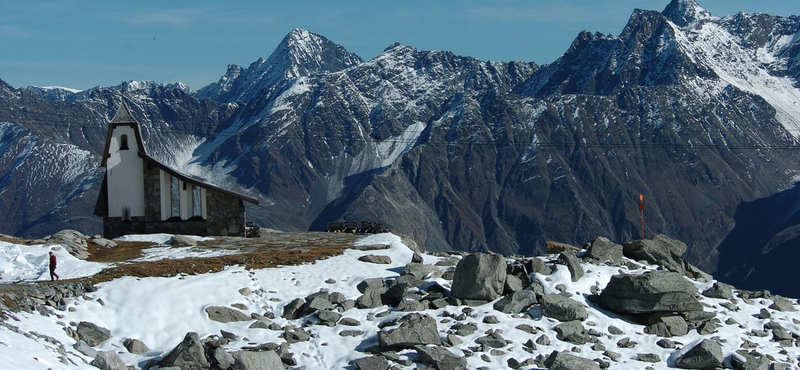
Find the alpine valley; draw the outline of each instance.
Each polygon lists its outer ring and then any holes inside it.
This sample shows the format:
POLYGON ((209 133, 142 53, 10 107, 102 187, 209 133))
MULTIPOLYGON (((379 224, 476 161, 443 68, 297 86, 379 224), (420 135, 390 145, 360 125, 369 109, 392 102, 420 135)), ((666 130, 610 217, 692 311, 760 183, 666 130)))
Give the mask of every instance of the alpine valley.
POLYGON ((800 198, 795 184, 800 178, 800 18, 741 13, 721 18, 712 15, 693 0, 673 0, 663 11, 635 10, 619 36, 581 32, 563 55, 551 64, 483 61, 445 51, 425 51, 396 43, 368 62, 322 36, 300 29, 291 30, 270 56, 245 67, 231 65, 218 82, 195 91, 180 83, 130 82, 82 91, 37 87, 15 88, 0 80, 0 232, 25 237, 40 237, 66 228, 99 234, 102 220, 92 215, 103 175, 100 165, 107 125, 123 98, 141 124, 148 153, 162 162, 221 186, 234 187, 262 201, 248 210, 247 218, 262 227, 290 231, 325 230, 328 221, 378 220, 394 233, 408 235, 427 251, 463 250, 531 255, 541 253, 547 240, 578 244, 602 235, 619 242, 640 238, 639 194, 644 196, 645 235, 662 234, 688 242, 687 261, 742 289, 769 289, 775 293, 798 297, 800 250, 800 198))

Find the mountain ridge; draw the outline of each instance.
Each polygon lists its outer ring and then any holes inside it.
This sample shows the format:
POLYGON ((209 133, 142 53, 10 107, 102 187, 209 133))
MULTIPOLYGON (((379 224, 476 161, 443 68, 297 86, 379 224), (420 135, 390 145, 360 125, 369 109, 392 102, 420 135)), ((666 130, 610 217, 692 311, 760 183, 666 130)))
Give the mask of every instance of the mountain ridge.
MULTIPOLYGON (((739 205, 775 194, 793 185, 799 158, 788 149, 797 147, 800 123, 794 101, 800 101, 796 68, 800 47, 790 36, 800 31, 800 18, 741 14, 723 18, 710 17, 694 0, 672 1, 663 12, 636 10, 618 36, 581 32, 563 56, 548 65, 520 62, 488 62, 443 51, 426 51, 396 43, 367 62, 321 36, 293 29, 271 55, 244 68, 231 65, 218 82, 192 93, 179 85, 138 83, 88 90, 63 101, 50 101, 33 92, 2 85, 1 120, 95 154, 105 123, 124 92, 141 123, 149 153, 183 170, 244 189, 265 202, 247 212, 261 226, 290 230, 322 230, 329 220, 378 220, 433 250, 493 251, 508 254, 540 254, 547 239, 578 243, 602 234, 622 241, 640 234, 638 196, 645 195, 645 233, 663 233, 693 242, 686 258, 706 271, 723 273, 731 266, 720 266, 718 246, 736 225, 734 213, 739 205), (61 125, 45 125, 55 117, 61 125)), ((0 172, 9 180, 27 177, 14 160, 25 157, 23 147, 8 151, 0 172)), ((64 223, 50 218, 38 230, 13 226, 8 233, 59 230, 64 223)), ((17 210, 31 202, 22 195, 14 201, 17 210)), ((34 188, 37 181, 17 182, 19 188, 34 188)), ((57 206, 46 201, 41 205, 43 214, 57 206)), ((18 215, 32 224, 45 218, 18 215)))

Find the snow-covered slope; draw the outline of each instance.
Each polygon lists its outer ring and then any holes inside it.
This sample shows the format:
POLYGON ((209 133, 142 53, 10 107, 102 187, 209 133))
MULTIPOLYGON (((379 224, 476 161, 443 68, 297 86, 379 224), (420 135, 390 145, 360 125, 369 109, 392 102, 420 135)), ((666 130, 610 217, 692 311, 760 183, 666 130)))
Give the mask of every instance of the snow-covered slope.
MULTIPOLYGON (((127 365, 142 368, 153 364, 175 348, 189 331, 197 333, 200 338, 229 338, 222 347, 227 352, 285 343, 284 333, 301 328, 310 337, 286 345, 295 368, 318 369, 353 368, 353 360, 370 356, 367 349, 378 345, 378 333, 395 327, 386 324, 407 314, 385 304, 372 308, 349 308, 338 311, 349 324, 324 325, 312 314, 295 319, 281 317, 291 301, 324 292, 341 294, 342 300, 354 300, 362 296, 357 286, 368 278, 396 279, 415 253, 393 234, 379 234, 363 238, 355 245, 388 247, 381 250, 347 250, 342 255, 305 265, 253 270, 235 265, 217 273, 141 278, 125 277, 97 285, 97 289, 36 313, 8 312, 0 327, 0 358, 4 368, 47 369, 95 369, 87 363, 94 359, 73 347, 77 341, 66 333, 82 321, 108 329, 111 337, 94 347, 96 351, 114 351, 127 365), (226 307, 254 315, 252 320, 229 322, 212 321, 205 310, 210 307, 226 307), (140 339, 150 350, 133 355, 122 345, 125 339, 140 339), (367 255, 382 255, 391 259, 390 264, 372 264, 358 259, 367 255), (258 317, 276 326, 272 329, 251 327, 258 317)), ((626 317, 598 307, 586 298, 605 288, 612 276, 622 273, 638 275, 658 268, 627 259, 623 264, 585 262, 580 266, 586 275, 574 282, 566 266, 556 263, 557 254, 537 257, 555 268, 551 274, 534 273, 529 276, 543 287, 543 294, 563 294, 588 309, 588 317, 581 322, 597 341, 583 344, 570 343, 558 334, 560 321, 544 315, 538 304, 520 314, 505 314, 493 308, 493 302, 475 305, 449 305, 416 311, 435 319, 438 336, 448 345, 440 347, 465 361, 467 368, 508 368, 541 369, 541 360, 556 351, 607 364, 614 369, 674 369, 676 359, 706 338, 719 343, 726 367, 731 368, 732 357, 745 358, 735 351, 755 351, 770 362, 796 365, 800 350, 774 341, 779 326, 793 337, 800 335, 800 314, 770 306, 781 297, 746 298, 757 293, 733 291, 743 298, 721 299, 696 295, 703 305, 704 315, 716 318, 711 327, 692 329, 683 335, 666 338, 646 333, 645 327, 626 317), (498 347, 477 344, 493 332, 507 343, 498 347), (468 332, 453 329, 467 325, 475 328, 468 332), (642 354, 654 355, 659 360, 644 360, 642 354)), ((3 244, 7 251, 0 256, 3 273, 28 279, 38 279, 49 247, 3 244)), ((441 274, 452 270, 461 256, 422 254, 422 263, 433 268, 426 278, 425 290, 438 283, 449 294, 451 280, 441 274)), ((64 277, 77 277, 92 273, 98 265, 79 261, 60 250, 64 277)), ((400 368, 420 368, 423 361, 413 349, 399 349, 385 355, 400 368)), ((714 281, 702 282, 688 280, 702 292, 714 285, 714 281)), ((789 305, 798 308, 796 301, 789 305)))

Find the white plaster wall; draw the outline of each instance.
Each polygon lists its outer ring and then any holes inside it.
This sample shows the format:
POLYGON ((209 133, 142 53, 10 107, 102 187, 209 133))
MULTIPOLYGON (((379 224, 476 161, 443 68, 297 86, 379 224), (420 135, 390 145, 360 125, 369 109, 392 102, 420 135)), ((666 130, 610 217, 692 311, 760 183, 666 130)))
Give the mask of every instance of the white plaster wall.
POLYGON ((138 149, 133 128, 125 126, 113 128, 109 149, 109 156, 106 163, 109 207, 108 212, 110 217, 122 217, 124 207, 130 208, 130 217, 145 216, 143 160, 137 156, 138 149), (125 133, 128 137, 128 150, 119 150, 120 138, 125 133))

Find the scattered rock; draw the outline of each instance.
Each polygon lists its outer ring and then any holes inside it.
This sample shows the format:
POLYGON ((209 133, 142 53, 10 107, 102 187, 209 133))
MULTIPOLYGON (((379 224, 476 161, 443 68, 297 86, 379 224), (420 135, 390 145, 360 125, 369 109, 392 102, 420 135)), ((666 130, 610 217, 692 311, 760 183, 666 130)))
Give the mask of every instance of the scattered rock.
POLYGON ((461 260, 456 267, 452 286, 451 295, 457 299, 490 301, 499 297, 503 291, 506 275, 506 266, 504 258, 500 255, 494 254, 479 253, 467 255, 461 260))
POLYGON ((563 352, 554 351, 545 359, 544 363, 548 370, 600 370, 600 366, 597 362, 563 352))
POLYGON ((281 358, 276 352, 271 350, 263 351, 255 351, 241 350, 231 354, 235 361, 234 365, 234 369, 241 370, 284 370, 284 365, 281 360, 281 358))
POLYGON ((650 263, 657 264, 665 268, 670 271, 683 275, 685 272, 682 256, 687 251, 687 245, 680 241, 672 239, 664 235, 658 234, 648 239, 637 240, 623 244, 623 254, 627 257, 636 260, 644 260, 650 263))
POLYGON ((563 322, 577 320, 582 321, 588 318, 588 314, 584 305, 572 299, 559 294, 547 294, 542 297, 540 304, 544 316, 553 318, 563 322))
POLYGON ((601 261, 610 261, 616 264, 621 264, 623 261, 623 246, 612 242, 608 239, 603 237, 598 237, 588 245, 586 256, 601 261))
POLYGON ((436 369, 443 370, 456 370, 467 369, 467 363, 466 358, 452 353, 445 348, 417 345, 414 348, 420 359, 424 363, 431 366, 436 369))
POLYGON ((676 312, 695 311, 702 311, 703 307, 694 296, 697 292, 697 288, 678 273, 667 271, 652 271, 639 275, 622 274, 613 276, 599 296, 599 302, 602 306, 618 312, 629 313, 676 312))
POLYGON ((159 363, 160 368, 174 366, 187 369, 192 367, 201 368, 205 368, 209 366, 202 343, 200 341, 197 333, 191 332, 186 334, 182 342, 179 344, 165 356, 162 359, 159 363))
POLYGON ((216 306, 208 306, 205 310, 210 320, 225 323, 231 322, 250 321, 252 320, 250 316, 238 310, 226 307, 216 306))
POLYGON ((585 344, 585 343, 597 340, 590 335, 579 321, 575 320, 576 321, 571 321, 560 324, 554 327, 554 329, 557 333, 557 339, 567 342, 577 344, 585 344))
POLYGON ((557 263, 565 265, 569 271, 571 276, 571 280, 574 282, 578 281, 582 277, 584 276, 584 272, 582 268, 579 260, 576 256, 573 251, 565 251, 560 254, 558 258, 557 263))
POLYGON ((193 238, 187 236, 181 235, 173 235, 168 243, 168 244, 172 246, 181 247, 186 247, 197 246, 197 241, 193 238))
POLYGON ((362 256, 358 258, 359 261, 376 264, 391 264, 392 262, 391 258, 387 256, 383 255, 379 255, 367 254, 369 255, 362 256))
POLYGON ((141 341, 137 339, 127 338, 122 341, 124 347, 128 350, 129 353, 136 354, 143 354, 149 351, 149 348, 141 341))
POLYGON ((573 246, 569 244, 552 241, 545 241, 545 246, 548 254, 554 254, 566 252, 572 252, 573 254, 581 250, 580 248, 573 246))
POLYGON ((111 337, 109 330, 89 322, 81 321, 77 326, 77 334, 80 340, 82 340, 90 346, 95 347, 111 337))
POLYGON ((412 348, 417 345, 433 344, 437 345, 441 344, 436 322, 432 317, 424 314, 412 313, 401 317, 397 322, 401 325, 397 328, 385 330, 378 332, 378 339, 381 347, 412 348))
POLYGON ((494 303, 493 308, 504 313, 513 314, 517 314, 529 307, 537 303, 537 298, 535 293, 530 290, 520 290, 506 296, 494 303))
POLYGON ((389 369, 390 364, 387 360, 382 357, 376 356, 370 356, 357 359, 354 362, 355 368, 358 370, 385 370, 389 369))
POLYGON ((103 370, 128 370, 125 364, 119 357, 116 352, 112 351, 102 351, 98 353, 90 364, 91 365, 103 370))
POLYGON ((702 295, 710 298, 724 299, 728 300, 733 298, 733 287, 727 284, 719 282, 715 282, 713 286, 703 292, 702 291, 702 295))
POLYGON ((722 348, 718 343, 708 339, 703 339, 703 340, 675 360, 675 365, 680 368, 687 369, 713 369, 718 367, 722 367, 722 361, 724 360, 722 348))

